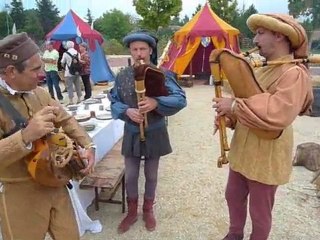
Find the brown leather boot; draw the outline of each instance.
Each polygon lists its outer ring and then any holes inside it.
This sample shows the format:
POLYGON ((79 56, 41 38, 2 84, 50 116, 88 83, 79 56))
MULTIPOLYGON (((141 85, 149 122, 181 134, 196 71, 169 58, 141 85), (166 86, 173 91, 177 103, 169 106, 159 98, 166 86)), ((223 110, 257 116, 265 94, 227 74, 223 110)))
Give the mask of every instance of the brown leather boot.
POLYGON ((143 211, 143 219, 145 222, 145 226, 148 231, 154 231, 156 226, 156 221, 154 216, 153 209, 154 199, 148 199, 144 198, 143 211))
POLYGON ((137 220, 137 215, 138 199, 131 199, 127 198, 128 212, 127 216, 122 220, 118 227, 118 233, 120 234, 124 233, 129 230, 129 229, 137 220))

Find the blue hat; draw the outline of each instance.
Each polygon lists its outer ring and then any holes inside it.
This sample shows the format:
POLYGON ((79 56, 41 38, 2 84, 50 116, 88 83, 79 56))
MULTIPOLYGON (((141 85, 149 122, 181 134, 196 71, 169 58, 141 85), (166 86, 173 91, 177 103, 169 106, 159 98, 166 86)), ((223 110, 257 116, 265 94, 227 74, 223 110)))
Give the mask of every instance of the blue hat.
POLYGON ((128 47, 129 47, 132 42, 137 41, 142 41, 147 43, 151 46, 149 47, 155 48, 157 43, 156 44, 156 39, 147 33, 143 32, 134 32, 136 33, 131 33, 127 35, 127 36, 123 38, 123 41, 127 48, 128 47))

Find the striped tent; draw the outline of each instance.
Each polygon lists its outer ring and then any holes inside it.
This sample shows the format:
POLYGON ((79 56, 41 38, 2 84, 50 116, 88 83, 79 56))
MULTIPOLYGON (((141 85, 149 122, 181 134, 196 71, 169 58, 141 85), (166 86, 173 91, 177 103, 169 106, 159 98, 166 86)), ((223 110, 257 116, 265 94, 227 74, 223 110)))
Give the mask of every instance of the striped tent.
POLYGON ((170 44, 163 55, 161 62, 161 66, 174 72, 179 75, 188 74, 190 75, 195 74, 210 74, 209 60, 209 56, 212 50, 218 48, 227 48, 236 52, 240 52, 238 38, 239 30, 231 26, 216 15, 207 2, 202 9, 187 23, 179 30, 175 32, 170 44))
POLYGON ((95 30, 91 28, 89 24, 85 22, 72 10, 70 10, 57 26, 45 36, 47 40, 54 40, 58 42, 59 46, 64 41, 70 40, 76 43, 84 41, 88 44, 89 48, 89 53, 91 61, 90 67, 91 73, 90 78, 94 83, 114 81, 114 75, 105 56, 102 45, 104 41, 102 34, 95 30))

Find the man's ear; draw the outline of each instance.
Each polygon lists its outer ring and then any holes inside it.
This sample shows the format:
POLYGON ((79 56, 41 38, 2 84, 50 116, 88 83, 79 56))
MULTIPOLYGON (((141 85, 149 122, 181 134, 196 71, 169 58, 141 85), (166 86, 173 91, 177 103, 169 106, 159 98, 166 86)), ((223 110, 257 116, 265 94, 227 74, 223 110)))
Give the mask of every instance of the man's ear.
POLYGON ((286 39, 286 36, 278 32, 275 32, 276 40, 280 41, 286 39))
POLYGON ((11 78, 14 76, 15 76, 17 70, 16 69, 13 65, 8 65, 5 69, 4 71, 7 76, 11 78))
POLYGON ((153 52, 153 50, 150 46, 149 49, 150 54, 149 54, 150 56, 153 52))

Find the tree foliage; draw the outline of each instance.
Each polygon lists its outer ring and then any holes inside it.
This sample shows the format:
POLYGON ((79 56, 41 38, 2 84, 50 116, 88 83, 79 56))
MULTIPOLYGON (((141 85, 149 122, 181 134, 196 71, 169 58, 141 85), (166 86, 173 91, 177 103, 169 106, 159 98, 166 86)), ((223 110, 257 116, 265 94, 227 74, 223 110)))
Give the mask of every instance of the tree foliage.
POLYGON ((200 4, 198 4, 196 8, 194 13, 192 14, 192 18, 193 17, 201 10, 203 6, 200 4))
POLYGON ((254 5, 252 4, 248 9, 244 9, 240 10, 236 20, 233 26, 238 29, 240 30, 242 37, 251 38, 253 38, 254 34, 254 33, 251 32, 247 26, 246 22, 250 15, 254 14, 258 12, 254 5))
POLYGON ((170 20, 170 25, 179 26, 181 25, 180 17, 178 16, 174 17, 170 20))
POLYGON ((107 55, 115 55, 128 54, 127 51, 127 50, 118 40, 114 39, 109 39, 111 40, 106 41, 105 45, 104 50, 107 55))
POLYGON ((183 19, 181 21, 182 25, 184 25, 191 20, 190 19, 186 14, 183 19))
POLYGON ((237 9, 238 5, 237 0, 209 0, 210 5, 213 11, 222 19, 229 24, 234 25, 234 24, 236 21, 238 14, 237 9))
POLYGON ((311 24, 314 30, 320 28, 320 0, 288 0, 288 4, 289 14, 291 14, 294 18, 303 17, 309 17, 311 20, 311 24))
POLYGON ((90 10, 88 7, 86 17, 85 18, 87 21, 89 25, 91 25, 93 21, 94 20, 90 10))
POLYGON ((293 16, 294 18, 298 18, 300 16, 304 15, 306 10, 306 7, 305 0, 288 0, 288 4, 289 14, 293 16))
POLYGON ((115 39, 120 42, 122 42, 123 37, 129 32, 133 30, 134 26, 132 22, 132 18, 129 14, 125 14, 119 10, 115 9, 112 10, 107 12, 103 14, 103 16, 95 20, 95 29, 96 29, 102 33, 108 39, 115 39))
POLYGON ((0 11, 0 39, 5 37, 5 35, 6 37, 8 33, 8 29, 10 33, 11 30, 10 26, 12 26, 13 25, 11 17, 10 18, 6 11, 2 11, 1 13, 0 11), (9 25, 9 29, 8 28, 9 25))
POLYGON ((38 17, 38 13, 36 10, 32 9, 30 10, 26 10, 25 12, 25 16, 26 20, 25 25, 23 29, 23 31, 27 32, 29 36, 35 40, 37 42, 38 42, 44 38, 44 32, 39 18, 38 17))
POLYGON ((149 29, 154 31, 158 30, 160 26, 162 27, 166 27, 170 24, 171 17, 177 17, 182 9, 182 0, 133 0, 133 4, 135 7, 137 13, 143 18, 140 23, 143 28, 149 29))
POLYGON ((10 15, 12 19, 13 23, 15 23, 17 31, 19 32, 24 26, 25 18, 23 5, 21 0, 12 0, 11 5, 11 11, 10 15))
POLYGON ((59 22, 60 20, 59 15, 59 11, 55 5, 50 1, 52 0, 36 0, 37 9, 38 17, 40 21, 43 31, 45 34, 49 33, 59 22))

